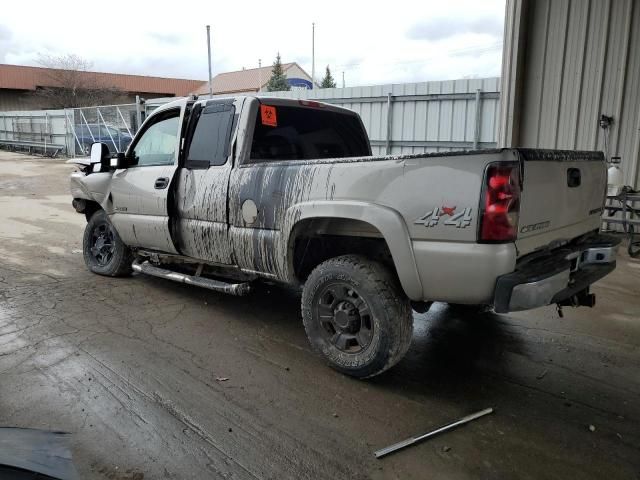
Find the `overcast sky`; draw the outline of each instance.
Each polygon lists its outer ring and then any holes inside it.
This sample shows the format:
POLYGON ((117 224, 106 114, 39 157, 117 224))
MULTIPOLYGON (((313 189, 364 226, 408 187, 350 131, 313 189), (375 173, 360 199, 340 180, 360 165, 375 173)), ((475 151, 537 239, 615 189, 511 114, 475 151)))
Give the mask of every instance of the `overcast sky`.
POLYGON ((316 22, 316 78, 320 78, 326 65, 330 66, 340 86, 343 70, 347 86, 493 76, 500 76, 504 12, 504 0, 399 0, 380 2, 371 1, 325 0, 313 2, 289 1, 201 1, 195 0, 144 2, 112 0, 106 2, 29 0, 26 4, 19 1, 3 2, 0 18, 0 63, 37 66, 38 53, 59 54, 72 53, 93 61, 93 70, 207 80, 207 69, 205 24, 212 26, 213 73, 257 67, 259 57, 263 65, 272 63, 277 51, 281 53, 283 62, 295 61, 311 74, 311 23, 316 22))

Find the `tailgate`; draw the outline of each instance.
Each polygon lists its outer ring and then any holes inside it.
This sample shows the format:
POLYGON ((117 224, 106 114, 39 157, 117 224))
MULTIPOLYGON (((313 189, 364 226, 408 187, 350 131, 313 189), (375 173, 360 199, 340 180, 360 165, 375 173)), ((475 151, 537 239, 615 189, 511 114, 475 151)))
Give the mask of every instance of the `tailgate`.
POLYGON ((599 228, 601 223, 600 219, 606 189, 607 175, 604 156, 601 152, 528 149, 517 149, 523 165, 523 183, 521 195, 518 235, 516 245, 520 256, 556 241, 569 240, 599 228))

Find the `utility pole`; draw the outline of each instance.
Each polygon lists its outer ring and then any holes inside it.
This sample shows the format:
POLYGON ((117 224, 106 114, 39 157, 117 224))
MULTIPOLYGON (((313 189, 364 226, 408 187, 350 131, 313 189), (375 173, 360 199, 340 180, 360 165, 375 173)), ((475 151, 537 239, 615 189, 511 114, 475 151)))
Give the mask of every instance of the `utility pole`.
POLYGON ((315 87, 315 22, 313 22, 312 25, 312 89, 316 88, 315 87))
POLYGON ((210 25, 206 25, 207 39, 208 61, 208 85, 209 95, 212 96, 212 73, 211 54, 210 31, 210 25))
POLYGON ((342 71, 342 88, 345 88, 345 73, 346 72, 342 71))
POLYGON ((259 79, 258 92, 261 92, 262 85, 261 68, 261 59, 258 60, 259 66, 258 76, 259 74, 259 79))

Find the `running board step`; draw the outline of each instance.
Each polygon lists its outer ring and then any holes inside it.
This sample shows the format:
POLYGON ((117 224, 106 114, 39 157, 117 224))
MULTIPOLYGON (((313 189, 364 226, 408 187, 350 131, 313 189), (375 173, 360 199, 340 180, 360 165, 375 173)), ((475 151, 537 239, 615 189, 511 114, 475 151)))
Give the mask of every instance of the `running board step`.
POLYGON ((238 283, 228 283, 203 277, 185 274, 154 266, 147 261, 141 263, 135 262, 131 265, 134 271, 157 277, 166 279, 181 283, 189 284, 232 295, 239 296, 246 295, 250 290, 250 285, 248 282, 238 283))

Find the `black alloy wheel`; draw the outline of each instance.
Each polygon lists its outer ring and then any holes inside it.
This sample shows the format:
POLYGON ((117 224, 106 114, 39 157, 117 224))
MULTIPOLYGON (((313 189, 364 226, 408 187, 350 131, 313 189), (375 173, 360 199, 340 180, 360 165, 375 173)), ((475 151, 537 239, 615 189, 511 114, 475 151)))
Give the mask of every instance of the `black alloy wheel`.
POLYGON ((341 351, 347 353, 357 353, 367 348, 373 337, 373 323, 370 308, 366 302, 352 286, 346 283, 337 282, 325 285, 318 296, 318 319, 325 334, 325 339, 341 351))
POLYGON ((91 233, 91 242, 90 251, 97 264, 101 266, 105 266, 110 262, 113 257, 115 249, 115 243, 114 234, 110 224, 105 221, 96 224, 91 233))

